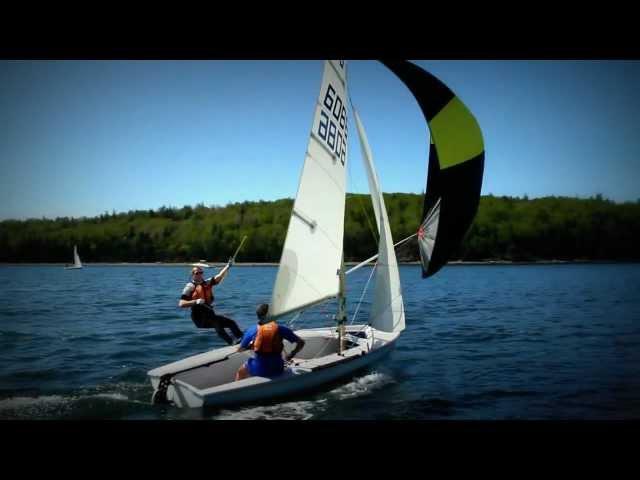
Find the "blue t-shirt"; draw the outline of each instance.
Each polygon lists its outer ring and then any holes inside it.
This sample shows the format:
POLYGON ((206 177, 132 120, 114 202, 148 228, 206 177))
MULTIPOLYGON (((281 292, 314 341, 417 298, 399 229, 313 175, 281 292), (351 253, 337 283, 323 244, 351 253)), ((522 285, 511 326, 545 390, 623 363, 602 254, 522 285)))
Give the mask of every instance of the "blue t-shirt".
MULTIPOLYGON (((281 353, 266 353, 254 352, 254 357, 250 358, 247 363, 249 373, 253 376, 261 376, 268 377, 280 374, 284 369, 284 361, 281 353)), ((244 348, 248 349, 257 336, 258 326, 255 325, 245 331, 240 346, 244 348)), ((282 325, 278 325, 278 333, 283 339, 293 343, 299 341, 299 337, 289 328, 282 325)))

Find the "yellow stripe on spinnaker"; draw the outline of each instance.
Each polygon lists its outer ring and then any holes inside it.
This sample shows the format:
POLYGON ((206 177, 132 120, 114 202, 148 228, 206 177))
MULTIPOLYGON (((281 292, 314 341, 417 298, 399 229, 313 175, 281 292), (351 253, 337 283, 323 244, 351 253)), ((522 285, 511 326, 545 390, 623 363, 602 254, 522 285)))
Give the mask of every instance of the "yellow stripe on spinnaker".
POLYGON ((484 151, 482 134, 477 121, 463 103, 455 96, 429 123, 433 141, 435 144, 441 169, 452 167, 475 157, 484 151))

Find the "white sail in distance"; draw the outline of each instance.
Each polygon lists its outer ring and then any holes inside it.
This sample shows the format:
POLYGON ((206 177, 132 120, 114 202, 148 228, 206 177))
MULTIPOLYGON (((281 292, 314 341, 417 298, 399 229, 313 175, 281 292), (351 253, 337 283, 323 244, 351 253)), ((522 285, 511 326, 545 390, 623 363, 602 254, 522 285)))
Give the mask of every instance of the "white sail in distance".
POLYGON ((74 266, 77 267, 82 267, 82 264, 79 256, 77 250, 77 245, 74 245, 74 266))
POLYGON ((347 81, 345 61, 325 61, 320 91, 315 107, 312 126, 304 163, 273 290, 270 311, 270 316, 277 317, 315 304, 338 295, 339 288, 339 272, 343 251, 345 200, 347 157, 347 81))
POLYGON ((387 332, 399 332, 405 329, 405 319, 398 265, 386 209, 380 183, 373 162, 373 158, 363 126, 357 111, 353 108, 354 115, 362 151, 363 160, 367 174, 374 212, 378 223, 379 239, 378 261, 376 270, 374 296, 373 303, 370 314, 370 323, 373 328, 387 332))

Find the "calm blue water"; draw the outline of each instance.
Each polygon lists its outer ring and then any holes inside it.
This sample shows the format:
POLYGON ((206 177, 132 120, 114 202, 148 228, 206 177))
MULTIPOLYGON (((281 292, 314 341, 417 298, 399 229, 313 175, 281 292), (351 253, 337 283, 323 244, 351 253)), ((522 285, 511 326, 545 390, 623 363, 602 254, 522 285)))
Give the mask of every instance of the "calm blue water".
MULTIPOLYGON (((187 266, 90 266, 78 272, 55 266, 0 266, 0 419, 512 419, 640 419, 640 265, 465 266, 447 267, 431 279, 421 281, 418 266, 401 266, 407 325, 395 351, 380 364, 322 392, 281 403, 220 410, 185 410, 149 404, 152 391, 145 372, 162 364, 224 345, 213 331, 196 329, 185 311, 177 308, 178 297, 189 275, 187 266)), ((255 322, 254 306, 269 299, 277 268, 236 266, 216 292, 217 310, 234 318, 243 329, 255 322)), ((363 268, 347 278, 352 314, 371 269, 363 268)), ((330 320, 333 306, 326 305, 295 322, 294 327, 318 326, 330 320)), ((359 315, 368 312, 369 298, 367 294, 359 315)))

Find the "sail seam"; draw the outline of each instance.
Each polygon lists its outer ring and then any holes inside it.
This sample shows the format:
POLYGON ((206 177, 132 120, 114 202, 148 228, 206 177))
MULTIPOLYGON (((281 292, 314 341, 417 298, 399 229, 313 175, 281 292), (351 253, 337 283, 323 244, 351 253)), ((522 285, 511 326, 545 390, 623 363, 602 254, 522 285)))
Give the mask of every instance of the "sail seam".
POLYGON ((324 166, 319 160, 308 151, 307 152, 307 156, 315 162, 323 171, 341 193, 344 191, 343 187, 337 183, 333 176, 324 166))
MULTIPOLYGON (((333 177, 325 168, 314 156, 307 152, 308 157, 315 162, 315 163, 325 174, 332 182, 338 190, 340 192, 344 191, 343 190, 333 177)), ((342 252, 342 248, 335 243, 332 239, 326 232, 319 223, 316 222, 316 227, 318 231, 322 232, 324 236, 333 246, 336 251, 342 252)), ((343 231, 342 236, 344 236, 344 222, 343 225, 343 231)), ((295 204, 293 210, 297 210, 295 204)), ((346 197, 345 200, 346 203, 346 197)))
POLYGON ((374 265, 367 281, 364 287, 359 301, 355 312, 350 323, 351 324, 354 322, 360 309, 364 296, 367 290, 372 277, 376 269, 377 264, 374 264, 374 265))

